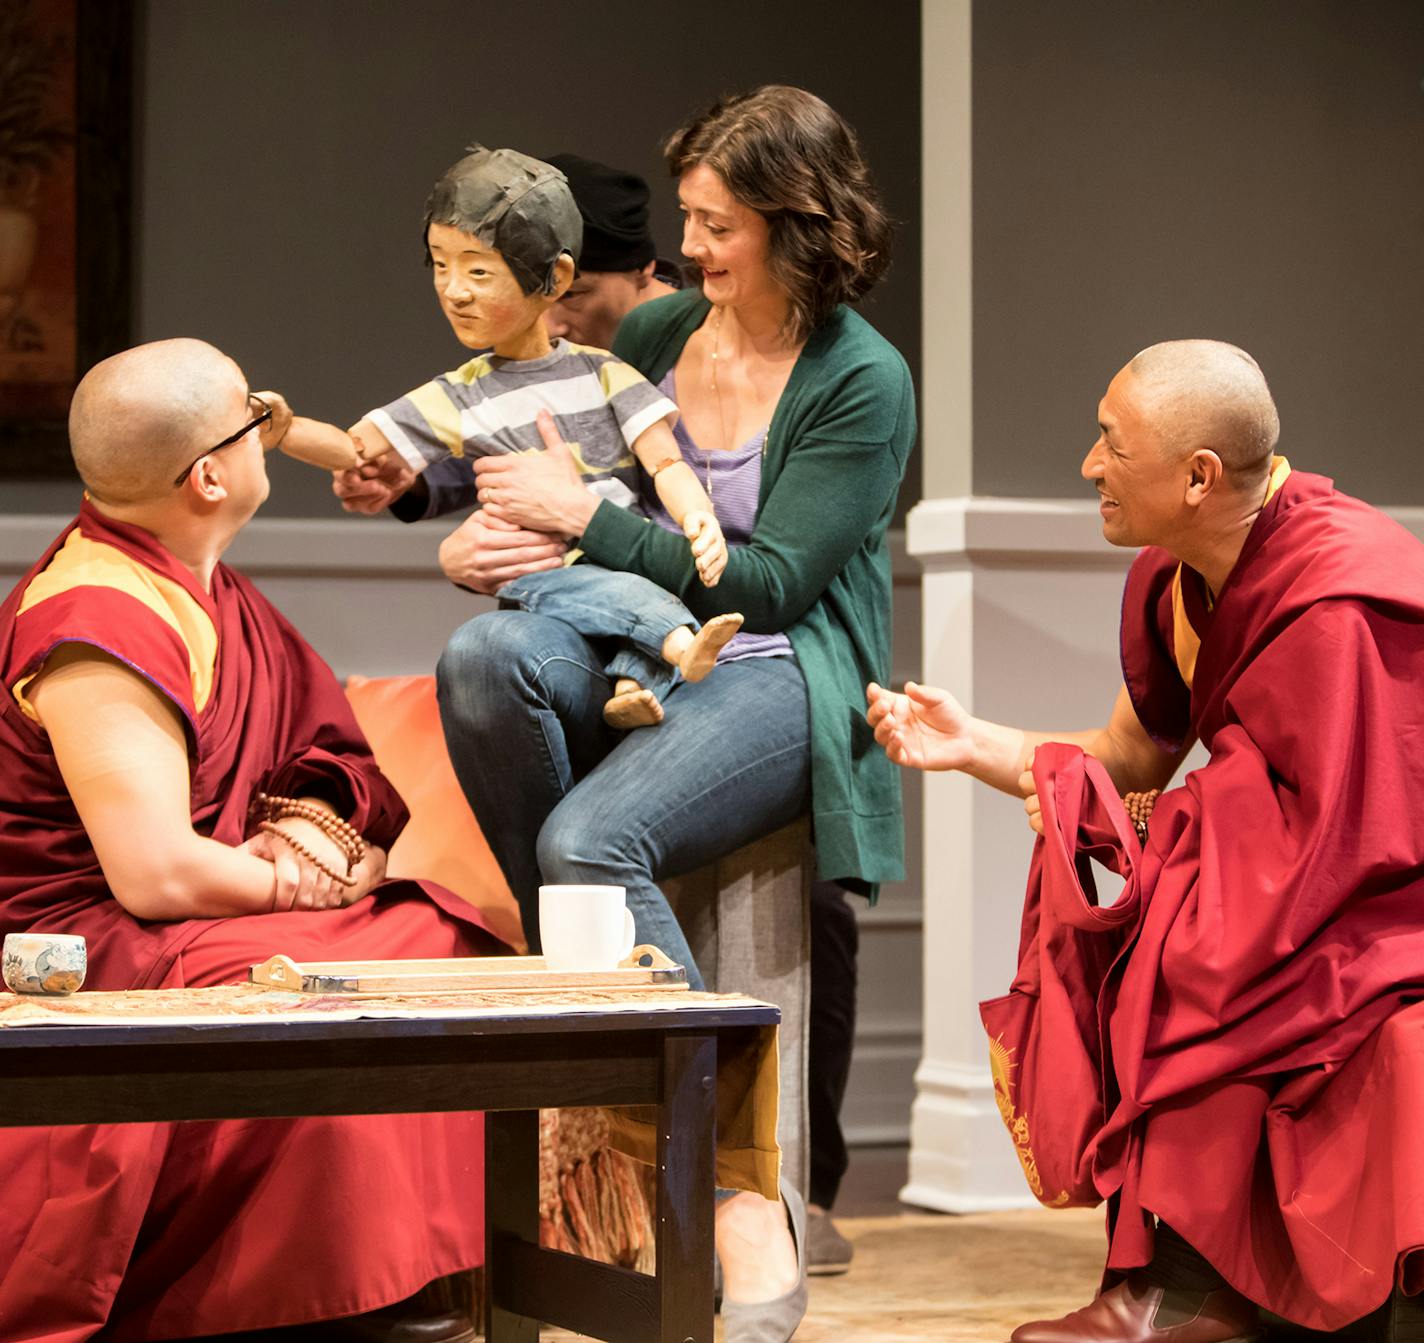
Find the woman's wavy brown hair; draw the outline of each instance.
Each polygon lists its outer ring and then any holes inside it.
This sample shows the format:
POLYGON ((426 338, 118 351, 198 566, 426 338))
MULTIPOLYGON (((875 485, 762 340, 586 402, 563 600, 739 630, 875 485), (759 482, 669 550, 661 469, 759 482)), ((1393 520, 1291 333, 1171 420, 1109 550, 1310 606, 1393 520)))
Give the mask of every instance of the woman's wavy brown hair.
POLYGON ((853 303, 869 291, 888 269, 892 225, 881 204, 852 128, 815 94, 787 85, 767 85, 717 102, 667 139, 662 152, 675 178, 701 163, 715 170, 736 199, 765 217, 770 227, 768 270, 787 292, 791 303, 787 334, 799 344, 842 303, 853 303))

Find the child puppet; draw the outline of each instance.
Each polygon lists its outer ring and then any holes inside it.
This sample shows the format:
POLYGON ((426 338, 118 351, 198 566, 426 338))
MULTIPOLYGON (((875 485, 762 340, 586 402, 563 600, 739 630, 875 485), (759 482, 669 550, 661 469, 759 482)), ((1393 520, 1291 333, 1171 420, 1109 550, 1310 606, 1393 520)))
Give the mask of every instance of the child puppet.
MULTIPOLYGON (((474 147, 438 181, 426 205, 425 242, 441 307, 462 345, 486 352, 363 418, 346 436, 332 426, 297 420, 289 434, 291 454, 313 460, 318 439, 336 447, 327 465, 338 469, 394 452, 416 473, 445 458, 541 449, 536 417, 542 409, 552 414, 589 490, 625 508, 637 503, 639 462, 648 474, 661 501, 688 537, 702 583, 714 586, 726 564, 726 543, 706 492, 681 455, 672 432, 677 407, 636 371, 608 352, 549 338, 542 317, 572 282, 582 237, 582 220, 562 172, 512 150, 474 147)), ((606 721, 620 729, 657 724, 663 718, 662 700, 679 675, 694 682, 712 670, 718 652, 743 623, 740 614, 720 615, 700 625, 680 601, 645 578, 579 562, 509 581, 498 590, 499 599, 557 618, 590 637, 617 637, 623 646, 607 666, 615 691, 603 709, 606 721)))

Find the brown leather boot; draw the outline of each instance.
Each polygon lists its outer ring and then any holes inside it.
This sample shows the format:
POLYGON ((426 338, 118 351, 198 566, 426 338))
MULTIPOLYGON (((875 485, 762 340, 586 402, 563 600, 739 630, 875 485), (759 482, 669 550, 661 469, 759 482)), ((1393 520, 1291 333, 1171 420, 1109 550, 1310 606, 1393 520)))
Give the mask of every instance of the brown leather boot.
POLYGON ((1023 1324, 1011 1336, 1011 1343, 1257 1343, 1261 1337, 1257 1307, 1246 1298, 1228 1287, 1204 1293, 1157 1286, 1132 1277, 1101 1294, 1089 1305, 1058 1319, 1023 1324))

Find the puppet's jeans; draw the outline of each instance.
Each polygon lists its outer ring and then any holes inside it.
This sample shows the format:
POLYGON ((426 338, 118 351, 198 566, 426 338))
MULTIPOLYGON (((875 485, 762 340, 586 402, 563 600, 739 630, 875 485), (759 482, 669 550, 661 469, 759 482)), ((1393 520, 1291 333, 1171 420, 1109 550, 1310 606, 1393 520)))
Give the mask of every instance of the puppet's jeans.
POLYGON ((611 686, 601 658, 589 641, 561 621, 523 610, 501 610, 476 617, 454 633, 440 660, 438 678, 441 719, 455 772, 520 907, 531 950, 539 948, 537 894, 541 882, 624 885, 640 942, 651 943, 687 967, 695 987, 702 984, 685 937, 656 881, 701 867, 789 823, 809 809, 810 716, 804 679, 792 656, 750 658, 720 664, 700 683, 679 682, 667 698, 662 724, 618 734, 604 724, 601 711, 611 686))
POLYGON ((677 670, 660 656, 663 643, 672 631, 686 625, 697 631, 699 623, 683 603, 662 588, 640 575, 611 570, 583 561, 561 569, 538 572, 505 582, 496 593, 501 601, 515 604, 524 610, 558 619, 590 639, 618 639, 618 649, 603 667, 611 680, 629 677, 663 701, 677 678, 677 670))

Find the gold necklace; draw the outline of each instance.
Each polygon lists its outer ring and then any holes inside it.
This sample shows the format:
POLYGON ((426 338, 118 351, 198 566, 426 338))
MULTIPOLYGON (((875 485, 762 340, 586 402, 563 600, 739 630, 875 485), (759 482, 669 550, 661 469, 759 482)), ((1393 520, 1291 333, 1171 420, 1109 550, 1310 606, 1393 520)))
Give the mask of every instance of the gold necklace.
MULTIPOLYGON (((718 377, 718 368, 720 336, 725 307, 716 307, 712 330, 713 336, 710 365, 711 385, 717 407, 723 452, 729 450, 728 434, 722 397, 718 377)), ((711 451, 706 451, 707 490, 709 501, 712 497, 712 478, 711 451)))

